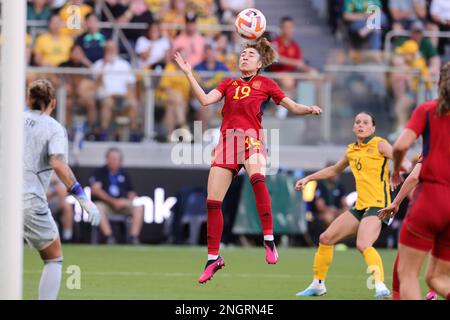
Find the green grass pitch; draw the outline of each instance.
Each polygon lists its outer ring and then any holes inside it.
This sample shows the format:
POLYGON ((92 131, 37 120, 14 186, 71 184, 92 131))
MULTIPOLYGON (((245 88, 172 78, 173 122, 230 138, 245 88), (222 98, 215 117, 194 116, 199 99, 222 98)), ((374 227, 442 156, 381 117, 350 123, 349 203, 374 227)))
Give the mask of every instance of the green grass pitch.
MULTIPOLYGON (((277 265, 267 265, 264 257, 265 253, 263 248, 227 248, 220 251, 226 262, 225 268, 217 272, 214 278, 204 285, 197 284, 197 280, 204 266, 207 248, 195 247, 145 246, 134 247, 124 246, 94 246, 66 245, 63 248, 64 254, 63 275, 59 299, 169 299, 173 300, 204 299, 224 300, 231 299, 259 299, 264 300, 283 299, 301 299, 294 296, 296 292, 305 288, 311 282, 312 264, 315 249, 293 248, 279 248, 280 259, 277 265), (81 289, 68 289, 67 282, 69 276, 66 272, 70 264, 79 266, 81 273, 81 289)), ((328 294, 323 297, 312 299, 372 299, 374 291, 368 290, 366 284, 368 276, 363 258, 358 251, 351 249, 347 251, 335 251, 334 260, 327 279, 328 294)), ((24 250, 24 299, 36 299, 42 263, 37 252, 27 247, 24 250)), ((396 250, 379 250, 384 262, 387 286, 391 288, 392 271, 396 250)), ((421 274, 422 288, 427 290, 421 274)))

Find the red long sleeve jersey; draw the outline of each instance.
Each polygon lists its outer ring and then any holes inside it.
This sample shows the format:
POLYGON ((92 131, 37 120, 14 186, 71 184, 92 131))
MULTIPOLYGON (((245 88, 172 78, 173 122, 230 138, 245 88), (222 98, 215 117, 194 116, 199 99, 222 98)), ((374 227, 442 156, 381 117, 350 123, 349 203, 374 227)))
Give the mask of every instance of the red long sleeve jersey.
POLYGON ((242 78, 236 79, 228 78, 223 80, 216 89, 222 93, 225 99, 222 111, 223 120, 220 133, 224 134, 229 130, 240 130, 245 131, 247 136, 253 137, 259 140, 264 140, 260 132, 262 128, 262 117, 266 103, 272 98, 277 105, 287 96, 284 93, 273 80, 263 76, 257 75, 248 81, 244 81, 242 78))
POLYGON ((450 186, 450 115, 446 115, 442 117, 437 117, 436 110, 439 102, 435 100, 426 103, 416 108, 406 128, 413 130, 418 136, 423 136, 423 164, 420 176, 421 181, 430 182, 450 186))

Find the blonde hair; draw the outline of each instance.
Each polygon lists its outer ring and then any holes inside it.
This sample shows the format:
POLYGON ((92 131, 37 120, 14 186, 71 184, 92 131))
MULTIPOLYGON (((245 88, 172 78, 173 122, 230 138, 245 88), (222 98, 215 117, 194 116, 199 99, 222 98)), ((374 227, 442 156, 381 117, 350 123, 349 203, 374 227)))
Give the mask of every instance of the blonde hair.
POLYGON ((259 53, 262 64, 262 69, 266 68, 272 64, 273 64, 277 57, 277 55, 267 38, 263 37, 258 39, 256 43, 249 42, 245 43, 244 48, 244 50, 250 48, 254 48, 259 53))

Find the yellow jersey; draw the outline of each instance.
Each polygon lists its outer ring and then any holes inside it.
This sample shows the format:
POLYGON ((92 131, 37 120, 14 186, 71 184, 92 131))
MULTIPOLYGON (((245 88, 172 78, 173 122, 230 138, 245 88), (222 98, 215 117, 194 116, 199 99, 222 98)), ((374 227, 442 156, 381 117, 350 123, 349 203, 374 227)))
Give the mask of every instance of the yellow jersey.
POLYGON ((355 179, 357 195, 358 195, 355 207, 359 210, 365 209, 371 207, 386 207, 391 201, 390 197, 389 174, 388 159, 379 152, 378 143, 386 140, 376 136, 369 136, 362 144, 354 143, 347 146, 346 157, 348 161, 355 179))
POLYGON ((57 67, 61 63, 69 60, 70 56, 70 51, 73 45, 73 41, 70 37, 63 35, 58 36, 57 38, 53 37, 50 33, 44 33, 37 37, 35 42, 34 51, 42 56, 43 64, 57 67))

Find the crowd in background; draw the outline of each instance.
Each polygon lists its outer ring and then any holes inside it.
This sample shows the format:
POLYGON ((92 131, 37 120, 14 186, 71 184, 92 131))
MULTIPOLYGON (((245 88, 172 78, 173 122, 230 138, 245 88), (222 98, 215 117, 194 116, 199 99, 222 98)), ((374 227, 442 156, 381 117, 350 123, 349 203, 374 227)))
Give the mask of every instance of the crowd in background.
MULTIPOLYGON (((160 74, 151 85, 155 88, 155 139, 162 142, 170 141, 171 132, 180 127, 188 133, 194 120, 202 120, 203 129, 218 126, 220 108, 202 109, 192 98, 189 84, 184 76, 171 74, 178 69, 172 58, 174 51, 180 51, 198 72, 209 71, 214 73, 199 78, 207 91, 213 88, 224 78, 224 73, 236 71, 242 41, 236 32, 221 32, 216 26, 233 24, 236 14, 243 9, 256 6, 254 0, 239 1, 231 0, 117 0, 95 1, 71 0, 30 0, 27 9, 27 61, 30 66, 47 67, 84 68, 93 74, 46 75, 59 87, 64 87, 66 94, 66 124, 72 136, 76 116, 83 119, 82 131, 86 139, 97 141, 130 141, 137 142, 142 140, 145 115, 145 91, 147 86, 142 77, 132 70, 155 70, 160 74), (138 28, 123 26, 118 32, 111 23, 140 24, 138 28), (74 14, 79 14, 80 19, 74 19, 74 14)), ((405 30, 410 35, 394 38, 394 51, 388 62, 393 67, 419 69, 421 78, 427 80, 426 88, 432 90, 432 80, 438 75, 442 57, 450 53, 449 39, 423 36, 426 31, 450 31, 450 2, 443 0, 328 0, 330 25, 338 40, 349 47, 348 61, 352 64, 365 63, 387 63, 382 53, 386 33, 390 30, 405 30), (374 12, 370 10, 372 5, 382 9, 375 29, 366 22, 374 12)), ((309 57, 303 57, 301 44, 293 40, 296 30, 294 17, 285 16, 278 23, 279 33, 269 37, 279 54, 278 63, 265 71, 317 74, 317 70, 306 63, 309 57)), ((419 74, 392 71, 387 82, 393 102, 392 117, 395 123, 391 131, 399 132, 405 123, 411 108, 416 103, 419 86, 419 74)), ((276 79, 288 96, 296 97, 299 84, 294 78, 288 76, 276 79)), ((285 119, 287 112, 279 107, 274 115, 285 119)), ((32 73, 28 75, 28 82, 42 74, 32 73)))

